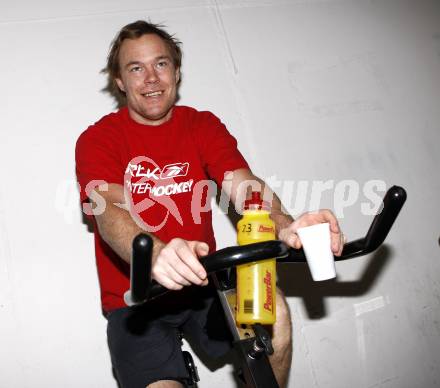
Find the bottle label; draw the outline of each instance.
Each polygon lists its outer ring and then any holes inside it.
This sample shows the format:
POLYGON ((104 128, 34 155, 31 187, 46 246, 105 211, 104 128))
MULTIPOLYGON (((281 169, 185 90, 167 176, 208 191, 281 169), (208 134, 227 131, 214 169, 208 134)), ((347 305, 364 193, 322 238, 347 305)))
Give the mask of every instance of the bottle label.
POLYGON ((260 224, 258 230, 258 232, 263 233, 275 233, 274 228, 273 226, 266 226, 262 224, 260 224))
POLYGON ((272 313, 273 311, 273 300, 272 279, 272 275, 270 271, 266 270, 266 273, 263 281, 265 285, 265 296, 264 309, 272 313))

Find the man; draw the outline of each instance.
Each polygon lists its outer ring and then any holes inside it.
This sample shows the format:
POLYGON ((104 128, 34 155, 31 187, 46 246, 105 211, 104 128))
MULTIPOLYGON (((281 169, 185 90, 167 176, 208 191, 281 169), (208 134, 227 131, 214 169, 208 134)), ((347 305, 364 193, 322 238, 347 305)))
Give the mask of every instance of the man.
MULTIPOLYGON (((213 114, 175 105, 180 74, 181 54, 179 43, 159 26, 141 20, 123 27, 113 42, 106 69, 117 90, 126 98, 126 106, 116 112, 106 116, 85 131, 78 140, 76 151, 77 174, 81 189, 81 201, 90 201, 95 225, 95 248, 103 309, 108 320, 108 340, 113 366, 122 387, 180 387, 186 376, 177 333, 180 329, 193 336, 207 353, 216 356, 223 354, 230 348, 226 340, 217 338, 207 330, 209 312, 213 305, 212 290, 208 283, 206 272, 199 262, 200 257, 216 249, 210 211, 203 211, 202 201, 207 202, 206 181, 211 178, 225 191, 234 205, 241 205, 249 182, 259 183, 262 191, 264 183, 253 174, 237 147, 236 141, 213 114), (138 234, 147 231, 153 239, 152 278, 171 290, 186 289, 157 300, 141 309, 126 308, 122 298, 129 286, 128 277, 132 240, 138 234)), ((341 234, 335 216, 327 210, 301 216, 296 221, 282 212, 280 200, 273 195, 271 216, 275 223, 278 237, 294 248, 301 248, 301 243, 296 234, 298 227, 329 221, 331 227, 333 252, 338 256, 342 249, 341 234)), ((272 340, 275 351, 270 360, 280 386, 286 386, 292 353, 290 313, 284 297, 279 291, 277 301, 277 321, 273 328, 272 340)))

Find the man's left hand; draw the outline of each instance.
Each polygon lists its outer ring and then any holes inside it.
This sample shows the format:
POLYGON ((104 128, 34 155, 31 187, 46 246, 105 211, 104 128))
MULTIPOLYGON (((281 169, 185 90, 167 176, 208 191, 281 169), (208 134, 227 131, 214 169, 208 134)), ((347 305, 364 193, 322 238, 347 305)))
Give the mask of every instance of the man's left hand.
POLYGON ((287 227, 280 230, 278 237, 288 245, 299 250, 302 246, 301 242, 297 234, 297 230, 300 228, 313 225, 320 223, 324 223, 328 222, 330 226, 331 242, 331 249, 335 256, 340 256, 345 242, 345 238, 340 228, 337 220, 334 214, 330 210, 325 209, 315 212, 311 212, 305 213, 299 217, 287 227))

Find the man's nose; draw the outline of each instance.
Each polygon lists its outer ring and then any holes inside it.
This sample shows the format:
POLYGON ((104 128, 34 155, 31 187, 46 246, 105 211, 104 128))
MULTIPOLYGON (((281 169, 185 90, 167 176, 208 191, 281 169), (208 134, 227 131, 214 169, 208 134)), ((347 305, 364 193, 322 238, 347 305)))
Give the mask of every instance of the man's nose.
POLYGON ((156 71, 156 69, 152 66, 148 68, 147 69, 145 76, 145 83, 154 83, 158 81, 159 79, 159 78, 156 71))

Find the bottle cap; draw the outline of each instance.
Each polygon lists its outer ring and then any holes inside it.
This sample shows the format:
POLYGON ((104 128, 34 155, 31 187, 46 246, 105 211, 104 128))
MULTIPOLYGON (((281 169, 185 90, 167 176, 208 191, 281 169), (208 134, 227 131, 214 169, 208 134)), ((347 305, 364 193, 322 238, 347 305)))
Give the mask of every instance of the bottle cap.
POLYGON ((245 200, 244 209, 245 210, 264 210, 268 211, 270 210, 270 206, 268 202, 262 200, 260 192, 256 191, 253 191, 251 195, 251 199, 245 200))

